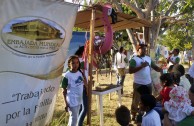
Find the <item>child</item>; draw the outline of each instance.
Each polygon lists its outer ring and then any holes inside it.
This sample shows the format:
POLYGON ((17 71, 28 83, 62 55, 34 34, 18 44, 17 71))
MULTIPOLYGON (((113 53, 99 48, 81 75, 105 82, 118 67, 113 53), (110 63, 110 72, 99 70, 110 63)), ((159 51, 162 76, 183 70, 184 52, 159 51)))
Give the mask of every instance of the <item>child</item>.
POLYGON ((163 74, 160 76, 160 80, 163 86, 163 88, 158 96, 156 97, 157 101, 162 101, 162 106, 163 106, 165 101, 169 101, 170 100, 169 93, 173 88, 174 86, 173 79, 170 73, 165 73, 167 74, 163 74))
POLYGON ((172 73, 172 72, 174 65, 170 65, 168 69, 168 73, 172 73))
POLYGON ((191 100, 189 98, 188 93, 183 87, 179 86, 178 86, 176 87, 175 87, 171 90, 169 96, 170 94, 170 100, 164 103, 165 110, 169 113, 168 116, 169 118, 172 122, 173 126, 176 126, 177 124, 177 122, 179 122, 185 118, 186 118, 186 116, 190 115, 194 115, 194 107, 191 106, 191 100))
POLYGON ((116 119, 118 123, 122 126, 134 126, 131 124, 129 124, 131 120, 130 116, 130 112, 128 108, 126 106, 122 105, 116 109, 115 112, 116 119))
POLYGON ((161 122, 159 114, 154 110, 154 108, 156 105, 156 100, 154 96, 149 94, 145 94, 141 96, 140 103, 140 108, 141 110, 146 112, 143 116, 142 122, 141 126, 161 126, 161 122))
POLYGON ((189 90, 191 86, 190 82, 189 81, 186 77, 185 74, 185 70, 184 66, 180 64, 176 64, 175 66, 174 64, 173 70, 172 70, 174 74, 179 74, 179 78, 177 79, 179 79, 179 83, 177 85, 184 87, 186 90, 186 91, 190 91, 189 90))
POLYGON ((68 65, 69 69, 64 75, 64 77, 62 83, 63 93, 66 106, 65 109, 67 112, 68 110, 70 115, 69 118, 68 126, 76 126, 77 124, 77 120, 81 103, 82 103, 82 99, 83 89, 84 84, 86 84, 86 80, 84 79, 83 75, 80 70, 79 71, 80 65, 79 58, 76 56, 70 56, 68 60, 68 65))
MULTIPOLYGON (((83 93, 83 102, 80 108, 79 113, 78 122, 78 126, 83 126, 84 119, 87 113, 88 103, 87 90, 86 86, 84 86, 83 93)), ((81 63, 80 68, 82 72, 86 78, 87 80, 88 74, 88 69, 86 68, 84 68, 84 61, 82 57, 83 55, 84 50, 84 46, 80 46, 82 47, 79 47, 77 51, 76 50, 75 55, 77 55, 79 57, 80 65, 81 63)))

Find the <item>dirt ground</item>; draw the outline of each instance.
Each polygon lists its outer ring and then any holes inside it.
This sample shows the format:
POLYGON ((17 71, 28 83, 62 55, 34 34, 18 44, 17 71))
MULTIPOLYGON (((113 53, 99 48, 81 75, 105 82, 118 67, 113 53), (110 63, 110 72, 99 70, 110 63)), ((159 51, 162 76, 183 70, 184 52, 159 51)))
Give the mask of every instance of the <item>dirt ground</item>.
MULTIPOLYGON (((118 126, 118 123, 116 122, 114 113, 119 104, 118 103, 118 96, 116 92, 113 92, 113 93, 105 95, 103 95, 103 104, 104 126, 118 126)), ((62 94, 62 89, 59 89, 59 90, 56 102, 54 114, 53 119, 53 121, 58 121, 56 122, 62 121, 60 124, 66 124, 68 121, 68 116, 64 117, 62 117, 64 114, 64 100, 62 94), (58 118, 60 118, 65 118, 62 120, 58 118)), ((133 78, 131 74, 126 74, 126 77, 124 83, 124 94, 121 98, 122 104, 126 106, 130 109, 132 98, 132 86, 133 78)), ((102 72, 102 74, 98 73, 98 81, 95 72, 93 75, 95 83, 94 82, 94 89, 96 85, 97 86, 105 84, 109 85, 110 84, 116 85, 116 75, 113 71, 112 76, 112 78, 109 73, 105 71, 102 72)), ((98 102, 96 95, 92 95, 91 122, 92 126, 99 126, 100 124, 100 119, 99 112, 97 109, 97 100, 98 102)), ((86 119, 87 121, 86 117, 85 120, 84 125, 86 125, 86 119)), ((58 124, 54 124, 54 125, 58 125, 58 124)), ((67 113, 66 113, 67 115, 69 114, 67 113)))
MULTIPOLYGON (((118 106, 118 96, 116 92, 114 92, 110 94, 112 95, 106 94, 108 95, 103 95, 103 111, 104 119, 103 117, 104 125, 105 126, 119 126, 117 122, 116 121, 114 113, 115 113, 115 110, 118 106)), ((62 94, 62 89, 59 89, 58 95, 56 101, 55 109, 53 117, 53 125, 51 126, 62 126, 67 125, 68 119, 68 113, 65 113, 64 108, 64 100, 62 94)), ((129 109, 131 108, 133 84, 133 74, 131 74, 127 73, 126 76, 124 83, 124 94, 121 98, 122 102, 122 105, 124 105, 128 107, 129 109)), ((104 71, 98 73, 98 81, 96 73, 93 74, 94 79, 93 80, 95 81, 93 89, 96 86, 106 84, 111 84, 116 85, 116 75, 113 71, 111 78, 109 71, 102 70, 104 71)), ((100 116, 99 112, 97 108, 97 104, 98 98, 95 96, 97 95, 92 95, 92 99, 91 116, 91 125, 94 126, 100 126, 100 116)), ((85 126, 87 118, 85 118, 84 125, 85 126)), ((185 67, 187 72, 188 68, 188 67, 185 67)))

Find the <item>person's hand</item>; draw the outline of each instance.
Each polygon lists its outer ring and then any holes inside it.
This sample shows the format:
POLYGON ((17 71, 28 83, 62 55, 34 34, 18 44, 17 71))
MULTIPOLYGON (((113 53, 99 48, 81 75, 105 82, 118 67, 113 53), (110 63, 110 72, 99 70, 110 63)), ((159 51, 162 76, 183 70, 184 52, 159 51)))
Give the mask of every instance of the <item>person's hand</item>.
POLYGON ((141 65, 143 68, 149 66, 149 64, 146 60, 144 63, 143 61, 141 65))
POLYGON ((65 111, 68 112, 68 110, 69 106, 67 105, 66 104, 65 111))

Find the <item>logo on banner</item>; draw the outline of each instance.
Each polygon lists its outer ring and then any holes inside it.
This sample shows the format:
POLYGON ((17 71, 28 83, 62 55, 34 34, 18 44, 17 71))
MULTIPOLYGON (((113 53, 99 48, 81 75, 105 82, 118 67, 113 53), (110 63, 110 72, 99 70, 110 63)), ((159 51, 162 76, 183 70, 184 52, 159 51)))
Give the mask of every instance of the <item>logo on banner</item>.
POLYGON ((66 35, 65 31, 61 26, 54 22, 50 20, 44 18, 36 17, 20 17, 22 18, 17 18, 13 19, 6 24, 3 28, 1 33, 2 35, 2 39, 5 45, 11 49, 17 52, 25 54, 34 55, 46 54, 55 52, 60 49, 60 48, 64 41, 66 35))

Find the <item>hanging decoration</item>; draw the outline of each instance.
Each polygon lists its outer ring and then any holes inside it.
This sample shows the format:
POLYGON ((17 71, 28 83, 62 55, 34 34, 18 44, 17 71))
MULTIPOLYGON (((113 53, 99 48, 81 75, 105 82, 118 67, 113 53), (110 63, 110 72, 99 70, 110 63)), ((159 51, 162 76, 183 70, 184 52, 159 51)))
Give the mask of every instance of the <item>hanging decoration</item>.
POLYGON ((95 51, 99 54, 104 54, 111 49, 113 42, 113 32, 110 21, 108 20, 108 16, 111 16, 112 18, 112 22, 115 23, 117 19, 117 18, 116 14, 114 10, 111 6, 112 5, 107 4, 103 6, 103 17, 104 27, 105 35, 104 37, 96 36, 95 38, 94 45, 95 51))

